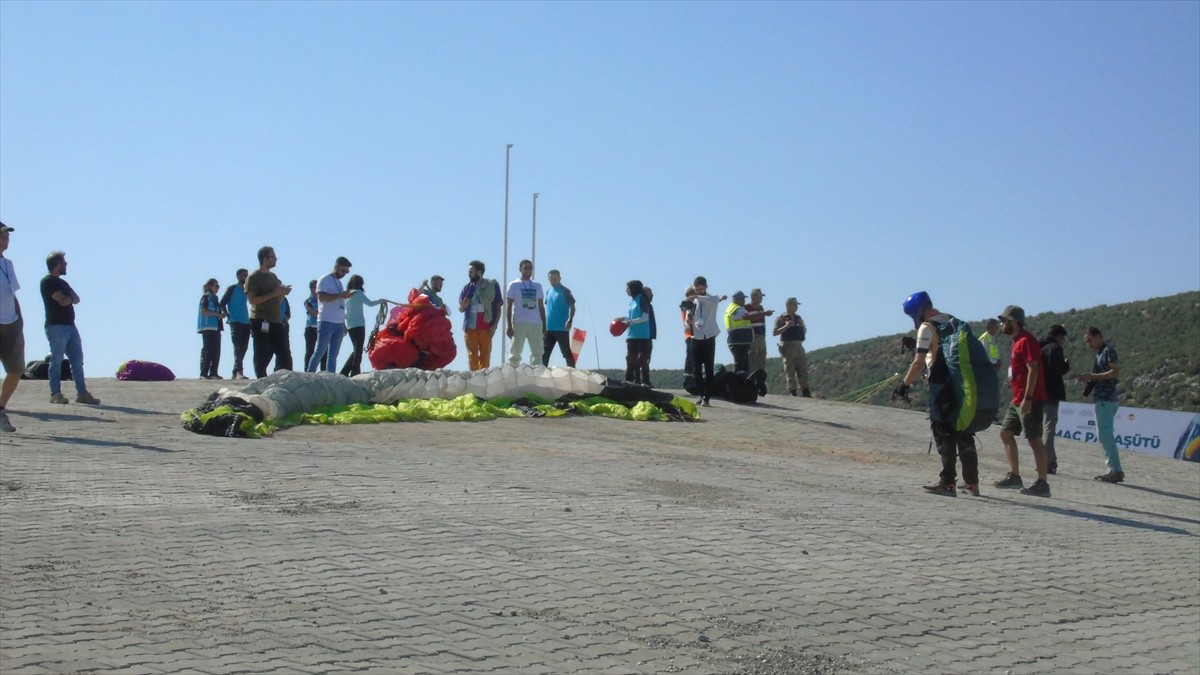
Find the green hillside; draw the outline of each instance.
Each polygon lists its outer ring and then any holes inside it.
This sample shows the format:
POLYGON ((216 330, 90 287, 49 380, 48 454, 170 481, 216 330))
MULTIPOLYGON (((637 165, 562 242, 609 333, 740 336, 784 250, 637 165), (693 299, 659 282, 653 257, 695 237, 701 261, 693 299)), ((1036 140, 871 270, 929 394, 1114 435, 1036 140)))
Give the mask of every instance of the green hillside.
MULTIPOLYGON (((1094 353, 1082 340, 1083 330, 1090 325, 1098 326, 1120 355, 1122 404, 1130 406, 1200 412, 1200 291, 1116 305, 1044 313, 1029 317, 1029 329, 1041 337, 1052 323, 1062 323, 1070 334, 1064 350, 1072 366, 1071 375, 1090 371, 1094 353)), ((900 333, 809 351, 811 390, 819 399, 860 398, 855 392, 863 392, 904 370, 912 356, 901 352, 900 341, 905 334, 900 333)), ((786 394, 780 358, 768 358, 769 392, 773 394, 786 394)), ((683 379, 682 370, 655 370, 654 383, 663 388, 681 388, 683 379)), ((890 397, 890 386, 864 399, 868 403, 887 405, 890 397)), ((918 385, 913 392, 913 405, 924 409, 926 389, 918 385)), ((1068 382, 1068 400, 1083 401, 1080 384, 1068 382)), ((997 339, 1006 361, 1010 342, 1002 333, 997 339)), ((718 346, 718 361, 729 359, 728 349, 718 346)), ((978 335, 982 330, 983 320, 971 324, 978 335)), ((620 371, 604 371, 610 376, 621 377, 620 371)), ((769 340, 769 349, 774 352, 774 342, 769 340)))

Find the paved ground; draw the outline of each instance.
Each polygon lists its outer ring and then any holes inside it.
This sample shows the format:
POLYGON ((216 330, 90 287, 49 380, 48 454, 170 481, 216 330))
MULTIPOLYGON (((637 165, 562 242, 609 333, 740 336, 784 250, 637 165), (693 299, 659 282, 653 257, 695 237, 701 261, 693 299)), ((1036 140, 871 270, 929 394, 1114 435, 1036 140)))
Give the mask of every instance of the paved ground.
MULTIPOLYGON (((1099 448, 1060 441, 1061 476, 1052 477, 1053 499, 1042 499, 986 488, 982 497, 936 498, 918 489, 938 472, 924 417, 911 411, 774 397, 753 408, 716 403, 702 423, 636 423, 584 418, 295 428, 257 442, 200 437, 181 430, 178 416, 214 388, 206 382, 130 383, 99 380, 92 387, 105 407, 51 406, 44 383, 23 383, 10 407, 20 433, 0 436, 0 673, 572 672, 816 672, 1195 673, 1200 671, 1200 465, 1134 454, 1123 458, 1130 483, 1117 487, 1090 480, 1103 467, 1099 448)), ((994 433, 987 433, 981 457, 985 480, 1002 475, 1002 451, 994 433)))

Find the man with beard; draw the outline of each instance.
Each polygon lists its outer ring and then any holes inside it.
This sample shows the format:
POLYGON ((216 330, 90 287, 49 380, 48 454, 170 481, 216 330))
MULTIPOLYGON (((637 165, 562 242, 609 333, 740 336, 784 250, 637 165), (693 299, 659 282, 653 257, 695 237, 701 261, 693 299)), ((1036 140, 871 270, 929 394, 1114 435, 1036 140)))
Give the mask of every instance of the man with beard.
POLYGON ((1011 471, 1003 478, 993 484, 1000 488, 1020 488, 1022 494, 1045 497, 1051 496, 1047 481, 1048 463, 1043 441, 1044 407, 1047 398, 1045 377, 1041 367, 1041 349, 1036 338, 1025 326, 1025 312, 1020 306, 1010 305, 999 316, 1004 332, 1012 338, 1012 348, 1009 362, 1012 391, 1012 401, 1003 420, 1000 435, 1011 471), (1028 487, 1024 487, 1020 474, 1016 437, 1023 432, 1033 452, 1038 479, 1028 487))
POLYGON ((318 325, 317 340, 312 356, 306 365, 306 372, 315 372, 325 358, 325 371, 330 372, 337 372, 336 363, 341 344, 346 333, 345 322, 345 300, 354 293, 345 290, 341 280, 349 271, 352 265, 347 258, 339 256, 336 260, 332 271, 319 279, 317 286, 318 312, 318 325))
POLYGON ((244 289, 250 308, 250 322, 254 348, 254 365, 256 377, 262 378, 267 376, 267 367, 274 357, 277 370, 292 370, 292 358, 287 329, 283 314, 283 301, 292 290, 292 286, 283 284, 271 270, 276 266, 278 260, 273 247, 263 246, 258 252, 259 268, 246 278, 244 289))
POLYGON ((464 315, 464 340, 468 356, 469 369, 473 371, 489 368, 493 337, 499 324, 503 299, 499 285, 495 280, 484 278, 485 264, 477 259, 469 262, 468 273, 469 282, 463 287, 459 297, 459 309, 464 315))

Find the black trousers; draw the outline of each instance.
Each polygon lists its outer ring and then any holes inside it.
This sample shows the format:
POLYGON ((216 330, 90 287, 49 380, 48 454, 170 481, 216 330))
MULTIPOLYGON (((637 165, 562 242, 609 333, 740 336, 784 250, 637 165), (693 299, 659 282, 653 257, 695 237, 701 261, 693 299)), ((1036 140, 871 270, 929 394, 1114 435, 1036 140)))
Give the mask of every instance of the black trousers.
POLYGON ((568 367, 575 367, 576 365, 571 349, 569 333, 566 331, 546 331, 544 334, 543 345, 543 353, 542 360, 544 366, 548 366, 548 362, 553 348, 557 344, 565 360, 568 367))
MULTIPOLYGON (((305 338, 305 352, 304 359, 302 363, 306 366, 310 360, 314 351, 318 337, 318 330, 317 326, 305 326, 304 336, 305 338)), ((321 357, 320 366, 322 372, 326 369, 328 354, 321 357)))
POLYGON ((749 373, 749 356, 751 345, 748 343, 744 344, 728 344, 729 348, 734 360, 734 368, 735 372, 744 373, 749 373))
POLYGON ((251 319, 250 327, 254 345, 254 366, 256 377, 262 378, 267 376, 267 367, 274 358, 276 364, 275 370, 292 370, 292 357, 290 347, 288 325, 283 323, 267 323, 260 319, 251 319))
POLYGON ((353 376, 361 373, 361 366, 363 353, 365 342, 366 330, 365 326, 347 328, 348 337, 350 338, 352 347, 351 352, 340 372, 343 376, 353 376))
POLYGON ((701 339, 693 337, 690 342, 691 361, 694 383, 701 396, 707 400, 710 395, 713 378, 716 338, 701 339))
POLYGON ((965 483, 977 485, 979 481, 978 468, 978 457, 973 434, 956 432, 950 423, 940 422, 931 422, 933 438, 942 462, 942 469, 939 475, 942 484, 953 484, 956 480, 956 459, 961 462, 963 479, 965 483))
POLYGON ((652 350, 652 340, 648 338, 629 338, 627 342, 626 370, 625 381, 647 386, 651 386, 649 368, 652 350))
POLYGON ((221 335, 219 330, 201 330, 202 342, 200 373, 200 377, 217 377, 221 352, 221 335))
POLYGON ((251 334, 251 329, 250 324, 229 322, 229 326, 234 352, 234 360, 233 375, 244 374, 243 363, 250 342, 251 334))

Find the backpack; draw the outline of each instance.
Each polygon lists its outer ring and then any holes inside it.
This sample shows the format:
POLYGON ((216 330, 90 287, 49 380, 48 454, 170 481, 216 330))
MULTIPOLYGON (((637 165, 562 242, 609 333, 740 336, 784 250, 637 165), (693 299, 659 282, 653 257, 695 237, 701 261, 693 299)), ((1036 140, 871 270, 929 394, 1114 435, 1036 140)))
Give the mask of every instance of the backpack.
POLYGON ((989 427, 995 418, 1000 402, 998 377, 984 347, 976 338, 968 323, 948 315, 948 322, 932 322, 938 332, 940 355, 930 376, 930 416, 932 420, 950 424, 957 432, 973 434, 989 427))
MULTIPOLYGON (((50 357, 46 357, 44 360, 27 362, 25 370, 21 375, 21 379, 30 380, 49 380, 49 373, 50 357)), ((61 367, 60 380, 65 381, 72 380, 70 365, 69 361, 64 357, 61 367)))

